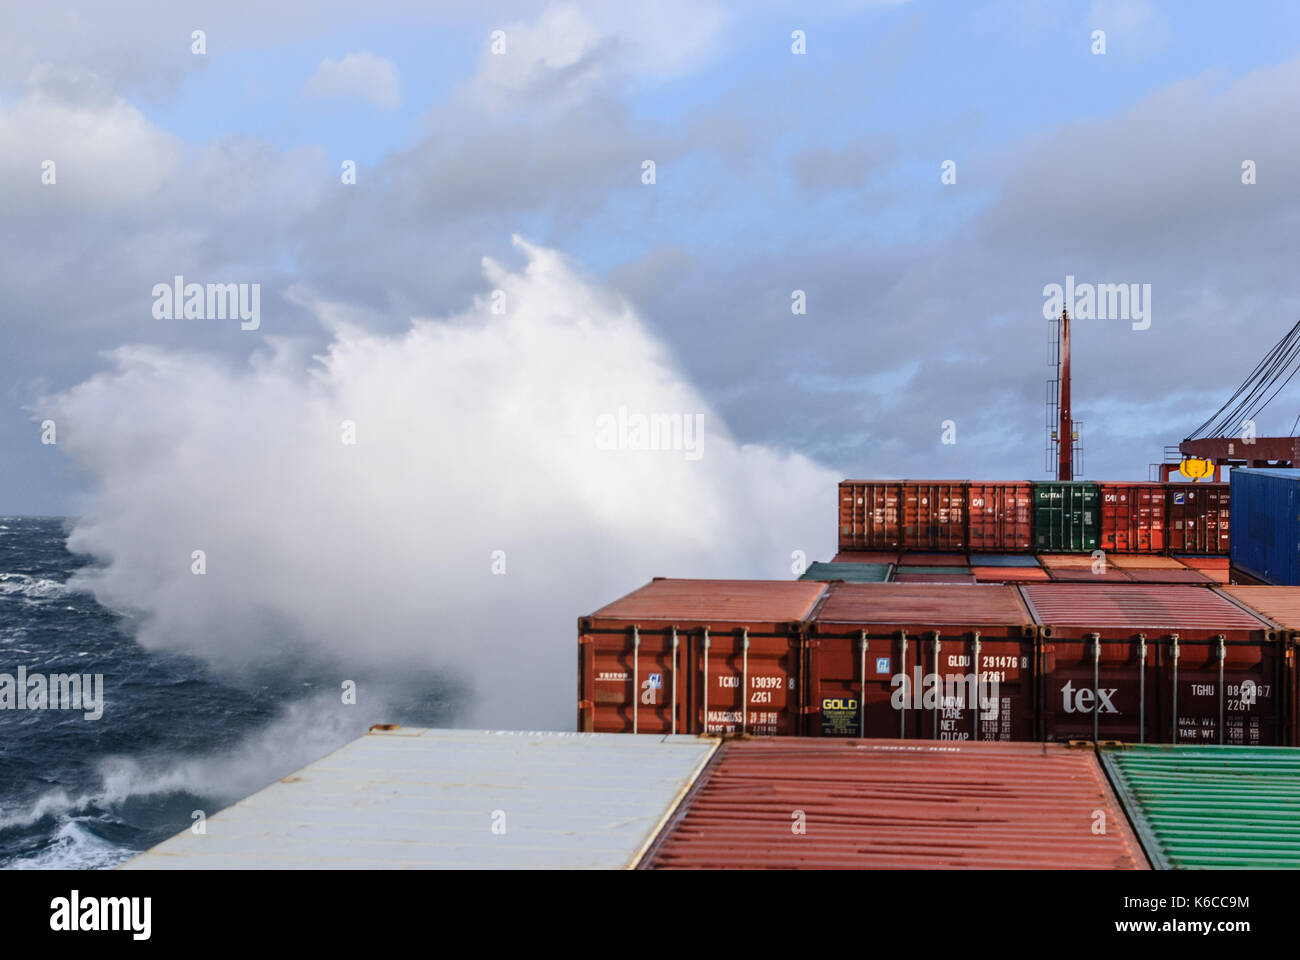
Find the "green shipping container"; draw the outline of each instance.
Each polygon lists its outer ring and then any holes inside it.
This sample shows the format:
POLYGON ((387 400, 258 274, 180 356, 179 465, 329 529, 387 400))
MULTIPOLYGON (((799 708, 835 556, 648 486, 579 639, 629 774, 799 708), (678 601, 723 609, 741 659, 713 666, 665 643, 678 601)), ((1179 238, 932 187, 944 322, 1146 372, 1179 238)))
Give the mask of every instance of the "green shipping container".
POLYGON ((1233 868, 1300 869, 1300 749, 1286 747, 1132 745, 1101 748, 1102 762, 1153 866, 1159 869, 1233 868))
POLYGON ((854 563, 836 563, 814 562, 799 579, 820 581, 843 580, 849 582, 885 582, 888 578, 892 564, 854 563))
POLYGON ((1100 491, 1096 483, 1052 481, 1034 483, 1034 520, 1035 552, 1090 552, 1098 548, 1100 531, 1100 491))

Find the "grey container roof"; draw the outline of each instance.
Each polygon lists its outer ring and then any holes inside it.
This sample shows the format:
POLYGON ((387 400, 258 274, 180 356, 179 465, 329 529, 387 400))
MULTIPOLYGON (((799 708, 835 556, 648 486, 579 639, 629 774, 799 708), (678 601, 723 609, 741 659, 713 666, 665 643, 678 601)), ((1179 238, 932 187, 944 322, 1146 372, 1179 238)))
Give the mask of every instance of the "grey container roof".
POLYGON ((693 736, 648 736, 546 732, 507 732, 400 728, 372 732, 208 818, 203 835, 186 830, 122 865, 122 869, 471 868, 620 868, 633 867, 716 749, 718 740, 693 736))

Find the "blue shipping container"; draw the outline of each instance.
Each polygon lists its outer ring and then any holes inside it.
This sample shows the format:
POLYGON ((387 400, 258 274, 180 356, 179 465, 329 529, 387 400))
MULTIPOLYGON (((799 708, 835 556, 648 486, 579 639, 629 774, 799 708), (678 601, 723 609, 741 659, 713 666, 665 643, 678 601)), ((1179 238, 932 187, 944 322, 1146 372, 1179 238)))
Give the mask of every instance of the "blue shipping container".
POLYGON ((1230 534, 1230 555, 1232 564, 1250 575, 1272 584, 1294 586, 1300 585, 1300 469, 1284 468, 1234 468, 1230 474, 1230 489, 1232 522, 1230 534))

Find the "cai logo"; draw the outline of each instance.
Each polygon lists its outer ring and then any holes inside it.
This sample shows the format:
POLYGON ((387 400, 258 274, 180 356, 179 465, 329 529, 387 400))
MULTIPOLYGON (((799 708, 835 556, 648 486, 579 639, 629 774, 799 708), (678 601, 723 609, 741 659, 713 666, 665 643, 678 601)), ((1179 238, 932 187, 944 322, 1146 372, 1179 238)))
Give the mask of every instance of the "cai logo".
POLYGON ((663 678, 662 673, 650 673, 648 676, 648 684, 651 689, 661 689, 663 685, 663 678))
POLYGON ((890 658, 886 657, 878 657, 876 660, 876 670, 877 674, 891 674, 890 658))

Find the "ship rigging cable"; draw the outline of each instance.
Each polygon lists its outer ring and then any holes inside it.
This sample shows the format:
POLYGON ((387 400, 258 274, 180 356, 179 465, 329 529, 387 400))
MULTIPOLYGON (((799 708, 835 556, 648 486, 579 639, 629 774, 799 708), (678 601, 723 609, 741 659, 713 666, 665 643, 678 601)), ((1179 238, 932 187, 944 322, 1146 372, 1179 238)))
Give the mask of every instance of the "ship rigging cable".
MULTIPOLYGON (((1297 322, 1290 330, 1269 352, 1223 406, 1185 439, 1189 441, 1208 437, 1222 437, 1238 430, 1246 420, 1254 420, 1300 370, 1300 322, 1297 322)), ((1300 416, 1296 424, 1300 427, 1300 416)), ((1297 427, 1293 426, 1292 435, 1297 427)))

